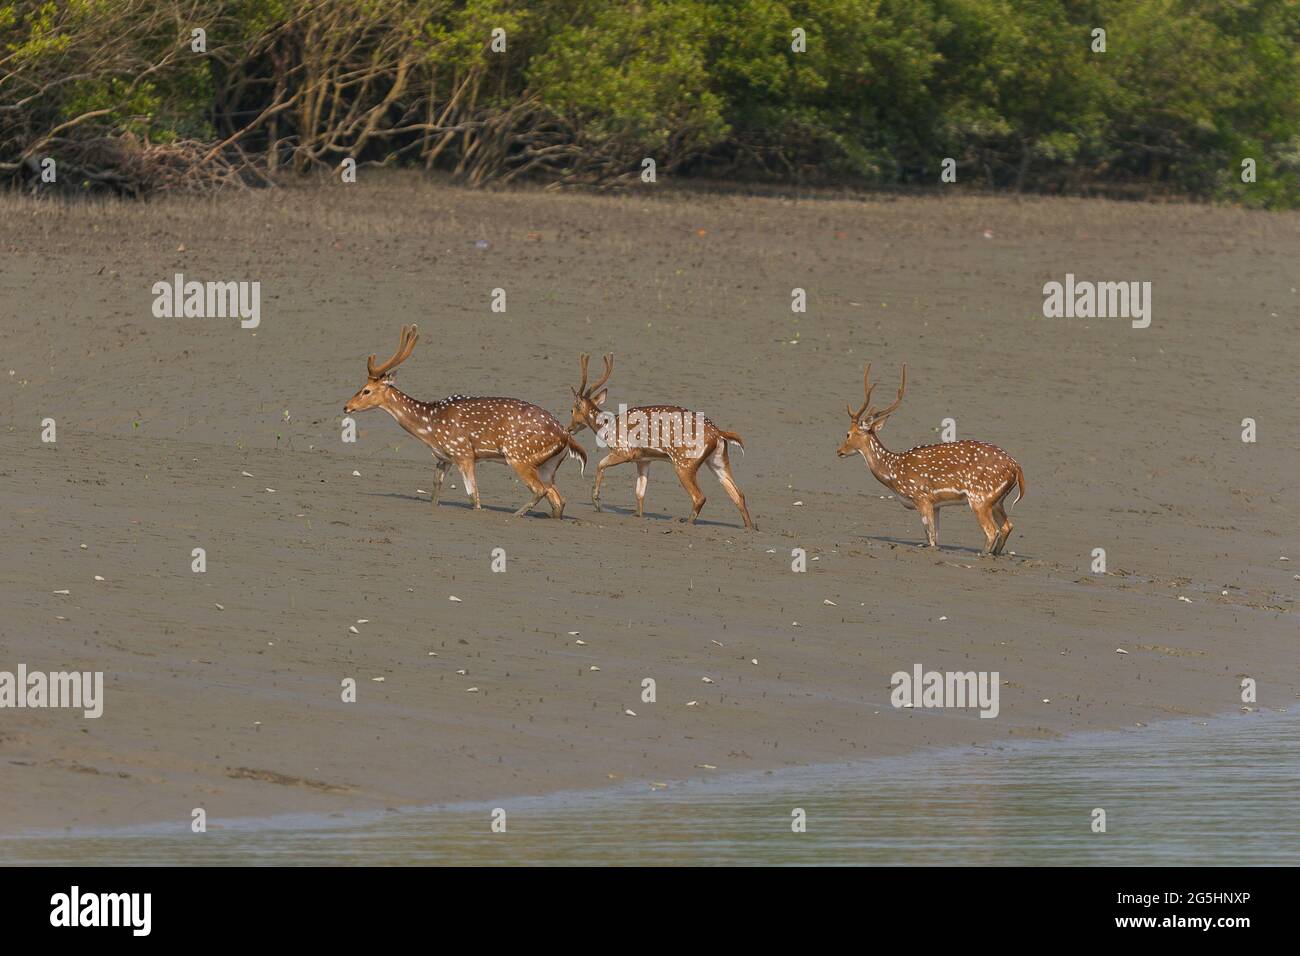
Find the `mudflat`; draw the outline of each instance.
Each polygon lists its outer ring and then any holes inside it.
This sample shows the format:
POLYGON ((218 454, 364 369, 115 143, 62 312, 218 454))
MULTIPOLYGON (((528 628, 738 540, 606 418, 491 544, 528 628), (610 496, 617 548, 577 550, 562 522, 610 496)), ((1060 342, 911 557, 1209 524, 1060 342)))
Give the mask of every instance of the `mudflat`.
MULTIPOLYGON (((1242 677, 1258 681, 1258 708, 1294 707, 1300 687, 1296 626, 1300 215, 1200 206, 966 196, 791 198, 658 192, 652 196, 466 191, 404 175, 373 175, 360 183, 142 203, 60 204, 0 196, 0 670, 103 671, 103 716, 65 709, 0 709, 0 831, 171 822, 185 828, 199 806, 213 827, 233 817, 483 800, 486 811, 519 794, 681 779, 1155 722, 1240 709, 1242 677), (501 464, 478 469, 484 511, 471 511, 455 471, 431 508, 432 459, 381 410, 357 415, 357 442, 341 441, 342 405, 364 381, 366 355, 388 356, 407 322, 418 322, 422 337, 396 382, 427 401, 453 393, 523 397, 567 420, 580 351, 617 353, 610 404, 678 403, 745 437, 732 465, 759 530, 752 533, 709 473, 701 523, 679 524, 690 503, 667 465, 651 467, 646 518, 635 518, 631 465, 607 473, 599 515, 575 461, 559 468, 566 518, 509 516, 529 494, 501 464), (868 360, 887 403, 907 362, 909 394, 880 437, 895 451, 940 440, 946 418, 959 438, 996 443, 1023 465, 1027 488, 1005 556, 985 559, 975 517, 963 507, 944 512, 939 551, 858 458, 837 459, 868 360), (924 669, 999 672, 1000 713, 890 706, 891 674, 924 669), (260 325, 219 318, 155 318, 151 288, 180 274, 197 281, 260 281, 260 325), (1120 319, 1044 318, 1044 284, 1081 280, 1151 282, 1150 327, 1120 319), (806 290, 807 313, 791 312, 793 289, 806 290), (506 312, 492 312, 493 289, 505 290, 506 312)), ((604 453, 582 432, 592 463, 604 453)))

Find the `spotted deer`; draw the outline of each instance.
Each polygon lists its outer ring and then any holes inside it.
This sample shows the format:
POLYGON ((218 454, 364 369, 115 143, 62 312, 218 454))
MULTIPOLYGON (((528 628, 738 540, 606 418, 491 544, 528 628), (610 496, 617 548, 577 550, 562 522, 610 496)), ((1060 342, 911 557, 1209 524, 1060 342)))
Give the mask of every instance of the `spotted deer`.
POLYGON ((613 353, 604 356, 604 374, 593 384, 587 385, 589 354, 580 355, 581 383, 574 391, 574 400, 569 431, 574 434, 585 426, 599 434, 611 450, 597 465, 591 501, 600 512, 600 490, 605 469, 633 461, 639 474, 636 482, 637 516, 643 517, 649 465, 656 460, 666 460, 672 463, 680 482, 692 500, 693 508, 689 523, 695 523, 706 500, 697 482, 697 472, 706 463, 740 512, 746 528, 755 530, 743 495, 732 474, 726 445, 733 443, 745 449, 740 435, 717 428, 707 417, 678 406, 660 405, 621 408, 617 418, 601 411, 609 392, 604 388, 613 370, 613 353))
POLYGON ((388 412, 402 428, 431 449, 436 464, 431 503, 436 507, 448 466, 456 464, 476 510, 482 509, 475 471, 477 461, 506 461, 534 494, 532 499, 513 514, 520 517, 545 497, 551 502, 553 518, 561 518, 565 502, 553 481, 559 465, 570 455, 579 458, 585 475, 586 453, 555 417, 541 407, 515 398, 453 396, 431 403, 415 400, 393 385, 394 369, 409 357, 419 336, 416 325, 402 326, 398 349, 389 360, 377 366, 373 353, 367 361, 368 375, 365 385, 344 405, 346 415, 378 407, 388 412))
POLYGON ((903 400, 906 386, 906 364, 902 368, 902 378, 895 402, 880 412, 870 406, 873 385, 869 381, 870 363, 864 373, 865 402, 856 412, 846 405, 852 423, 838 454, 841 459, 860 452, 874 476, 897 495, 905 508, 917 510, 924 524, 929 547, 938 547, 939 508, 964 502, 969 504, 986 536, 985 554, 1000 555, 1014 527, 1003 509, 1003 501, 1013 487, 1018 488, 1016 502, 1025 494, 1024 474, 1019 464, 998 447, 973 440, 920 446, 901 453, 890 452, 876 435, 903 400))

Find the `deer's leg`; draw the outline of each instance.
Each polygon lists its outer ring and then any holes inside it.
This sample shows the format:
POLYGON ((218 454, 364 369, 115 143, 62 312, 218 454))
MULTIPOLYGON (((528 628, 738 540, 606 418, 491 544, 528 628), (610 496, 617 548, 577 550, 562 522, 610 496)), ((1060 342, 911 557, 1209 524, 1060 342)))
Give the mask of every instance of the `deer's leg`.
POLYGON ((696 460, 678 465, 674 462, 679 480, 692 499, 693 509, 690 518, 686 520, 691 524, 695 523, 706 499, 699 486, 697 478, 698 471, 705 459, 696 459, 696 460))
POLYGON ((736 484, 730 470, 730 465, 725 442, 720 442, 718 448, 709 458, 710 467, 725 491, 741 513, 745 527, 751 530, 756 530, 748 511, 744 495, 736 484))
POLYGON ((648 470, 651 463, 647 460, 637 460, 636 465, 638 476, 636 482, 635 489, 637 504, 637 517, 644 517, 644 502, 646 491, 648 484, 648 470))
POLYGON ((541 479, 538 473, 538 468, 532 463, 507 459, 511 466, 534 494, 532 499, 514 513, 515 517, 523 516, 547 494, 548 487, 541 479))
POLYGON ((555 485, 554 477, 560 465, 568 455, 567 447, 561 449, 556 455, 541 464, 538 470, 539 476, 546 486, 546 496, 552 507, 552 518, 562 518, 565 501, 555 485))
POLYGON ((1000 555, 1014 526, 1006 514, 1001 499, 992 506, 992 515, 999 527, 999 535, 992 550, 993 555, 1000 555))
POLYGON ((616 450, 609 453, 597 465, 595 481, 592 494, 592 501, 596 511, 602 511, 599 501, 601 484, 603 480, 604 469, 633 460, 631 455, 625 452, 616 450))
POLYGON ((993 554, 995 545, 999 536, 998 524, 994 521, 992 505, 988 502, 971 500, 970 505, 986 537, 986 543, 985 554, 993 554))
POLYGON ((565 500, 553 483, 547 490, 546 496, 552 507, 552 518, 559 519, 563 517, 563 512, 565 504, 565 500))
POLYGON ((440 460, 436 460, 435 465, 435 471, 434 484, 431 495, 432 505, 436 508, 440 495, 440 493, 449 463, 440 460))
POLYGON ((467 493, 471 498, 475 510, 481 510, 480 498, 476 482, 475 467, 475 460, 471 457, 458 462, 458 467, 467 493))
POLYGON ((936 520, 936 510, 931 499, 918 496, 912 499, 915 507, 922 520, 926 534, 928 547, 934 548, 938 547, 938 536, 936 520))

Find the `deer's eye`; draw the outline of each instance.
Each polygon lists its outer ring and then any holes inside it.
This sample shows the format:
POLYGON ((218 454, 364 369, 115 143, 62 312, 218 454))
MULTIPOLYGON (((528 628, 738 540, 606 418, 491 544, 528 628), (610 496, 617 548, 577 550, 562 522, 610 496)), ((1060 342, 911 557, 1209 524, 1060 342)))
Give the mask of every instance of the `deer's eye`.
POLYGON ((367 395, 371 393, 371 389, 367 388, 363 390, 363 395, 367 395))

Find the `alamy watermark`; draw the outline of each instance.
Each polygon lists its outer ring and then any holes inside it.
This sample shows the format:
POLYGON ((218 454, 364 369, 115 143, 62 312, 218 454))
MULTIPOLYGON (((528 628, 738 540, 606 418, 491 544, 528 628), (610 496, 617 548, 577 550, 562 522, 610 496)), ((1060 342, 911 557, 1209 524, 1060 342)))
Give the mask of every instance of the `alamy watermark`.
POLYGON ((922 665, 917 662, 911 672, 897 671, 891 677, 891 705, 896 708, 979 708, 981 718, 996 718, 1000 711, 999 696, 1000 672, 978 671, 956 672, 924 671, 922 665))
POLYGON ((154 296, 152 311, 156 318, 239 318, 242 329, 254 329, 260 325, 260 281, 186 281, 183 273, 176 273, 171 281, 161 279, 153 285, 151 291, 154 296))
POLYGON ((61 708, 82 709, 84 717, 91 719, 99 718, 103 712, 103 672, 54 672, 28 671, 26 664, 19 664, 16 672, 0 671, 0 709, 11 708, 20 709, 61 708))
POLYGON ((56 893, 51 898, 50 925, 54 927, 126 927, 132 929, 132 934, 138 937, 150 935, 152 894, 147 892, 115 893, 83 893, 77 885, 73 885, 68 893, 56 893))
POLYGON ((627 404, 620 404, 618 412, 602 411, 597 416, 596 438, 600 447, 615 447, 664 449, 688 447, 696 458, 703 456, 706 445, 706 419, 702 414, 681 409, 645 410, 628 408, 627 404))
POLYGON ((1043 316, 1049 318, 1129 318, 1133 328, 1145 329, 1151 325, 1151 281, 1076 281, 1074 273, 1066 273, 1065 282, 1049 281, 1043 287, 1043 316))

